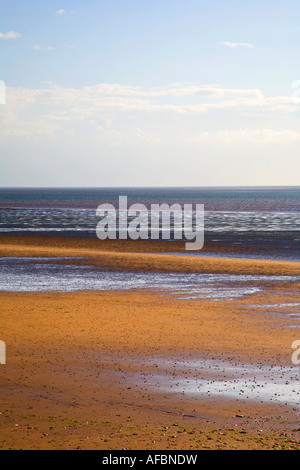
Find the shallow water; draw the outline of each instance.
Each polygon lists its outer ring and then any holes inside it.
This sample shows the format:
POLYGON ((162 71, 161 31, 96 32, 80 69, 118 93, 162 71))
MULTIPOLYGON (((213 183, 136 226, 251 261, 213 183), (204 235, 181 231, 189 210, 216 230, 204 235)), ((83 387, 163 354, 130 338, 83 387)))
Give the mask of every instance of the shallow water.
POLYGON ((292 302, 288 303, 283 303, 265 304, 258 304, 248 305, 247 308, 262 308, 266 309, 271 308, 279 308, 294 307, 298 307, 300 306, 300 302, 292 302))
MULTIPOLYGON (((195 398, 206 397, 216 397, 232 399, 266 402, 291 405, 295 407, 300 407, 300 390, 299 386, 300 372, 299 366, 273 366, 237 363, 220 360, 203 359, 181 360, 173 360, 158 357, 154 358, 144 358, 140 361, 142 365, 151 368, 145 373, 133 373, 128 379, 140 387, 163 393, 185 394, 195 398), (156 372, 151 373, 154 367, 156 372)), ((135 361, 135 366, 139 365, 135 361)))
POLYGON ((87 290, 113 290, 148 289, 171 293, 181 299, 208 299, 213 301, 224 300, 230 300, 253 294, 262 290, 264 283, 269 282, 280 283, 300 280, 300 276, 235 275, 229 274, 168 273, 112 271, 104 270, 98 267, 71 263, 82 258, 47 258, 43 257, 39 258, 13 257, 9 258, 1 257, 0 262, 0 290, 4 291, 29 292, 67 292, 87 290), (253 286, 252 283, 258 284, 253 286))

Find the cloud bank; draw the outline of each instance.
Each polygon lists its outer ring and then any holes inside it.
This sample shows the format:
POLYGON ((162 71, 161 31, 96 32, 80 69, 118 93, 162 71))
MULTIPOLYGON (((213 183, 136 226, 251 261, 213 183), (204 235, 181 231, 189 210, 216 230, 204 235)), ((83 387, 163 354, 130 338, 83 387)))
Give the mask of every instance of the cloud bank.
POLYGON ((0 39, 7 40, 12 39, 16 39, 21 37, 20 33, 14 31, 10 31, 6 33, 4 33, 0 32, 0 39))
POLYGON ((241 43, 235 42, 231 42, 225 41, 223 42, 219 42, 220 45, 223 45, 231 48, 244 47, 249 48, 253 48, 256 47, 252 44, 250 43, 239 42, 241 43))
POLYGON ((259 89, 228 88, 213 84, 174 83, 164 87, 145 88, 130 85, 102 83, 77 89, 62 87, 48 82, 43 89, 7 88, 6 105, 0 106, 0 156, 2 172, 2 184, 19 185, 26 178, 26 185, 87 185, 102 186, 167 185, 282 184, 295 184, 300 170, 300 136, 298 118, 300 107, 291 96, 267 96, 259 89))

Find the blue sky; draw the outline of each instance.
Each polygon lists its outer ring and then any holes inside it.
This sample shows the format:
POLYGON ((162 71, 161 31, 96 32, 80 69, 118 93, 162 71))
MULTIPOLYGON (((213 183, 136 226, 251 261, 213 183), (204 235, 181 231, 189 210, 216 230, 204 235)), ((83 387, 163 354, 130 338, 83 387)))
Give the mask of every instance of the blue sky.
POLYGON ((180 0, 41 1, 0 1, 0 79, 6 85, 6 104, 0 104, 0 186, 93 186, 196 185, 280 185, 299 184, 300 135, 299 112, 300 3, 295 1, 222 1, 180 0))

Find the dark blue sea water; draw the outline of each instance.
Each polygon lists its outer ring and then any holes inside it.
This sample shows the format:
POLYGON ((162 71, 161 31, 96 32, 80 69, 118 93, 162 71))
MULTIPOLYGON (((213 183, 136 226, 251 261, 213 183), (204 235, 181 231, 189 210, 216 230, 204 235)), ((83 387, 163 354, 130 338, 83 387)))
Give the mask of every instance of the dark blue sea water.
POLYGON ((99 220, 96 216, 96 209, 100 203, 112 203, 117 209, 119 196, 128 196, 128 205, 135 203, 143 203, 149 208, 152 203, 183 204, 204 204, 205 212, 205 239, 204 250, 221 246, 232 252, 232 256, 242 256, 272 259, 300 260, 300 187, 276 188, 135 188, 43 189, 0 189, 0 234, 33 234, 96 237, 96 226, 99 220))

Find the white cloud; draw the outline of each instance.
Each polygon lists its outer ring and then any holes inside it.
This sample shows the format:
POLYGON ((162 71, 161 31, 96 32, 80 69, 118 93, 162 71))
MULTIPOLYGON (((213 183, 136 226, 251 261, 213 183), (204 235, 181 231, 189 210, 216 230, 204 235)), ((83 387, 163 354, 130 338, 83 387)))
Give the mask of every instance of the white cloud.
MULTIPOLYGON (((299 105, 294 102, 293 97, 265 97, 259 89, 231 89, 219 87, 215 85, 195 86, 184 86, 180 88, 170 87, 145 89, 138 87, 124 86, 120 84, 100 84, 80 89, 67 89, 54 85, 47 89, 33 90, 34 99, 49 106, 53 109, 61 107, 71 110, 78 108, 91 115, 100 111, 112 112, 116 111, 129 112, 133 111, 146 112, 168 112, 192 115, 224 110, 247 113, 248 112, 270 113, 279 112, 293 113, 299 109, 299 105), (160 100, 161 96, 165 98, 163 104, 160 100), (192 103, 189 97, 193 98, 192 103), (186 102, 182 101, 184 97, 186 102)), ((43 50, 39 45, 36 50, 43 50)), ((16 88, 13 93, 18 93, 16 88)))
POLYGON ((0 39, 6 40, 11 39, 15 39, 20 37, 21 36, 20 33, 14 31, 10 31, 6 33, 4 33, 0 32, 0 39))
POLYGON ((280 145, 293 144, 300 141, 300 133, 293 130, 286 130, 280 131, 272 129, 249 129, 230 130, 221 130, 214 132, 203 132, 196 136, 193 136, 188 139, 188 142, 193 143, 199 143, 218 142, 224 145, 247 144, 263 144, 280 145))
POLYGON ((242 47, 253 48, 256 47, 252 44, 250 43, 246 43, 240 42, 242 43, 232 42, 225 41, 223 42, 219 42, 220 45, 224 45, 231 48, 242 47))
MULTIPOLYGON (((172 126, 174 122, 181 123, 182 129, 193 126, 184 132, 190 141, 201 142, 215 139, 224 143, 263 141, 264 142, 298 142, 299 134, 294 131, 275 131, 269 129, 277 122, 284 120, 289 129, 294 129, 295 111, 300 110, 300 105, 295 104, 292 97, 285 96, 267 97, 258 89, 229 89, 214 85, 171 85, 166 87, 145 89, 141 87, 126 86, 119 84, 100 84, 79 89, 63 88, 52 83, 46 83, 47 88, 37 89, 7 88, 6 106, 0 108, 0 119, 3 128, 1 132, 10 135, 19 131, 32 135, 38 128, 38 134, 49 129, 53 132, 84 126, 84 132, 94 132, 100 119, 112 122, 116 119, 125 126, 131 121, 136 132, 129 134, 137 136, 145 141, 156 141, 162 137, 156 135, 156 122, 160 122, 162 129, 172 126), (197 134, 196 122, 201 122, 203 131, 209 129, 206 123, 213 123, 215 134, 210 131, 197 134), (224 119, 226 123, 230 122, 234 130, 222 130, 224 119), (250 130, 255 119, 255 130, 250 130), (244 128, 240 130, 242 120, 244 128), (144 123, 145 127, 139 124, 144 123)), ((34 46, 37 51, 46 50, 39 46, 34 46)), ((105 128, 101 135, 109 131, 105 128)), ((113 128, 110 134, 113 140, 113 128)))
POLYGON ((39 45, 34 45, 33 48, 38 51, 43 51, 45 52, 49 51, 53 51, 54 49, 54 48, 50 46, 46 47, 43 47, 39 45))
POLYGON ((94 93, 98 95, 132 97, 132 96, 148 98, 163 97, 180 97, 199 96, 215 98, 226 98, 233 97, 256 98, 258 99, 263 97, 262 92, 257 89, 228 89, 215 85, 200 85, 192 84, 170 85, 166 87, 159 87, 151 88, 147 90, 140 87, 126 86, 118 84, 100 84, 90 87, 84 87, 82 91, 94 93))
POLYGON ((65 10, 61 9, 60 9, 55 13, 58 15, 63 15, 65 12, 65 10))
POLYGON ((147 88, 117 84, 100 84, 79 89, 60 87, 52 83, 45 83, 41 89, 17 88, 7 87, 6 106, 0 106, 0 155, 2 184, 17 184, 55 186, 59 185, 88 186, 112 185, 127 186, 183 185, 187 186, 209 184, 213 185, 256 184, 296 184, 300 168, 299 152, 300 140, 298 113, 291 112, 300 109, 290 96, 266 96, 258 89, 230 89, 215 85, 172 84, 164 87, 147 88), (19 169, 17 181, 15 168, 19 169))

